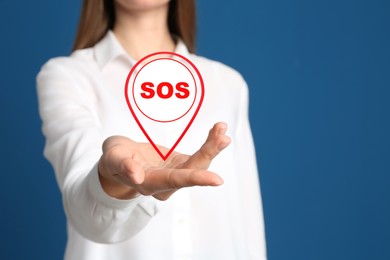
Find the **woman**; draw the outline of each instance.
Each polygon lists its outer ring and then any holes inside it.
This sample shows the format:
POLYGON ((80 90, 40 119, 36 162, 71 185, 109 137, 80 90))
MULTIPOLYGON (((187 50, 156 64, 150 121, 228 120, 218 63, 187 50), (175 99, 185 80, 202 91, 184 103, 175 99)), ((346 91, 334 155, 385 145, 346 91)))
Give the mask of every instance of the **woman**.
MULTIPOLYGON (((41 117, 43 122, 43 132, 46 138, 45 155, 53 166, 63 197, 63 202, 68 221, 68 239, 65 260, 133 259, 266 259, 262 213, 253 143, 249 126, 247 109, 248 101, 246 84, 239 74, 225 65, 194 55, 195 25, 195 5, 193 0, 84 0, 83 8, 75 44, 75 50, 70 57, 55 58, 46 63, 37 77, 37 85, 41 117), (174 51, 189 58, 198 68, 204 77, 206 95, 198 116, 177 149, 164 163, 144 137, 127 108, 123 93, 126 76, 135 62, 146 55, 158 51, 174 51), (226 134, 228 124, 233 143, 226 134), (212 127, 204 144, 205 134, 212 127)), ((177 129, 154 129, 159 132, 160 138, 157 143, 164 143, 164 138, 177 129)))

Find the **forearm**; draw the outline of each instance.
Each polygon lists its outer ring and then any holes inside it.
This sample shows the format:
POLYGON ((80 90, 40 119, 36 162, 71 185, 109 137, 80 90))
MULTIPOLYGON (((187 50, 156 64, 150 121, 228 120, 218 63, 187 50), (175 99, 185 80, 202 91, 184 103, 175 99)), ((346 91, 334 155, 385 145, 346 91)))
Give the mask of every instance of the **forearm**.
POLYGON ((62 193, 65 210, 70 224, 81 234, 91 240, 103 243, 113 243, 122 241, 132 236, 146 225, 149 220, 157 212, 155 204, 152 198, 138 198, 130 201, 114 199, 105 193, 101 186, 98 173, 97 163, 102 153, 101 148, 104 138, 103 132, 96 109, 86 97, 84 87, 74 76, 75 72, 68 71, 71 66, 65 70, 62 65, 65 61, 62 59, 49 62, 43 67, 37 78, 37 90, 40 112, 43 124, 43 131, 46 141, 44 154, 54 168, 57 180, 62 193))
POLYGON ((129 200, 122 200, 111 197, 105 192, 100 184, 99 176, 97 170, 97 165, 95 165, 85 178, 79 178, 72 183, 69 183, 63 190, 63 201, 65 210, 69 221, 80 234, 93 241, 101 243, 117 243, 132 237, 143 228, 158 211, 152 197, 139 197, 129 200))

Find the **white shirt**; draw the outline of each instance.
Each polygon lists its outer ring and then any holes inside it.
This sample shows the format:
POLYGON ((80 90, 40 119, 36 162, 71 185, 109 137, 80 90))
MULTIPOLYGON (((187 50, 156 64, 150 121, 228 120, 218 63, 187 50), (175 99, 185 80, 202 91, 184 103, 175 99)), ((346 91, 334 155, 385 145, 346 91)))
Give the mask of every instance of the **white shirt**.
MULTIPOLYGON (((126 53, 110 30, 105 37, 92 48, 75 51, 71 56, 52 59, 45 64, 37 77, 37 86, 40 110, 46 142, 44 153, 53 166, 62 195, 68 224, 68 239, 65 260, 132 260, 177 259, 222 260, 266 259, 263 217, 254 147, 248 119, 248 90, 245 82, 236 71, 220 63, 189 53, 181 41, 177 45, 176 52, 188 58, 196 65, 203 77, 205 85, 204 101, 197 117, 176 150, 183 153, 192 154, 204 143, 209 130, 216 122, 223 121, 229 125, 228 135, 232 138, 232 144, 214 159, 209 170, 217 173, 225 180, 221 187, 193 187, 180 190, 164 203, 149 196, 142 196, 129 200, 118 200, 107 195, 101 187, 96 166, 101 154, 101 145, 106 138, 113 135, 123 135, 139 142, 148 142, 128 110, 124 95, 125 80, 134 62, 126 53)), ((161 133, 156 143, 164 145, 164 139, 177 129, 153 129, 161 133)))

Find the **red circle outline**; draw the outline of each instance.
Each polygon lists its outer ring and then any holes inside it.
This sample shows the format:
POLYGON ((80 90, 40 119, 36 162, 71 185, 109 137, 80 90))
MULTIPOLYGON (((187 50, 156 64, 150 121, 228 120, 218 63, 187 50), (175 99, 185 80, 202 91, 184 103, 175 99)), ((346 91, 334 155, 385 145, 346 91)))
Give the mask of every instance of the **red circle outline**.
POLYGON ((141 113, 148 118, 154 121, 164 123, 173 122, 178 120, 186 115, 192 108, 196 100, 197 94, 197 86, 196 81, 194 76, 188 67, 180 61, 170 58, 166 57, 168 58, 157 58, 148 62, 141 67, 134 77, 132 84, 132 96, 136 106, 141 113), (157 61, 159 60, 170 60, 178 63, 182 65, 190 74, 194 82, 195 88, 195 94, 191 105, 187 111, 182 115, 175 119, 169 120, 159 120, 155 119, 150 116, 146 115, 141 109, 138 104, 135 97, 134 90, 135 86, 134 86, 139 73, 141 72, 144 67, 153 62, 157 61))

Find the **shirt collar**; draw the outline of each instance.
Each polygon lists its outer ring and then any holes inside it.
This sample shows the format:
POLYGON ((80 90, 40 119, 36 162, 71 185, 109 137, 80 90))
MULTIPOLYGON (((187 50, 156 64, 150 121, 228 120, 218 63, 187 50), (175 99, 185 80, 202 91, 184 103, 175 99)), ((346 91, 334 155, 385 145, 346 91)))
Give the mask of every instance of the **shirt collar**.
MULTIPOLYGON (((106 34, 94 47, 94 52, 95 58, 100 68, 104 68, 110 62, 119 57, 122 57, 128 60, 132 67, 137 61, 131 57, 127 53, 117 39, 113 32, 110 29, 106 34)), ((177 43, 177 44, 174 52, 182 55, 185 57, 189 57, 189 52, 183 41, 179 37, 177 43)))

